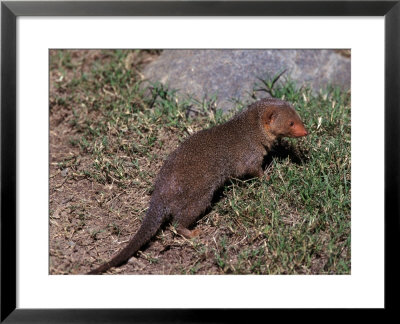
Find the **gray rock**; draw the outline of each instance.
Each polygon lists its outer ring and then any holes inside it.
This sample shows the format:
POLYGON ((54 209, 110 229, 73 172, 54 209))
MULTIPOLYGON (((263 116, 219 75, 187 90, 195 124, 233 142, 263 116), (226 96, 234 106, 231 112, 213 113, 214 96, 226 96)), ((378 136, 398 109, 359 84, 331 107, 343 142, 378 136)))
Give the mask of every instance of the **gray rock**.
MULTIPOLYGON (((217 107, 226 111, 232 108, 235 100, 248 101, 255 87, 255 82, 260 83, 258 78, 271 77, 287 69, 278 82, 283 81, 289 77, 299 86, 310 86, 315 94, 328 85, 340 86, 344 90, 350 89, 350 58, 346 57, 334 50, 164 50, 159 58, 147 66, 143 72, 145 79, 151 82, 159 81, 170 88, 179 90, 177 98, 192 97, 199 100, 217 95, 217 107)), ((257 98, 268 96, 265 92, 257 92, 257 98)))

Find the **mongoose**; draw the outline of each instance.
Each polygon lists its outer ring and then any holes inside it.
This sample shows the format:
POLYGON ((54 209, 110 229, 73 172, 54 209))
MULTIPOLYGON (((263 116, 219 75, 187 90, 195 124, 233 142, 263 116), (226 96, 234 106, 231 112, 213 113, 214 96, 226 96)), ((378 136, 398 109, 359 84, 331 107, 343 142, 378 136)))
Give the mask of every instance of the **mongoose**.
POLYGON ((237 178, 245 176, 262 177, 264 173, 262 166, 263 160, 277 138, 286 137, 300 137, 308 134, 299 116, 291 105, 285 101, 272 98, 266 98, 254 103, 225 123, 196 133, 184 141, 165 161, 156 179, 148 211, 138 231, 129 242, 127 246, 109 261, 87 274, 99 274, 124 263, 153 237, 165 221, 169 220, 176 224, 178 233, 186 237, 194 237, 197 230, 189 230, 189 226, 193 224, 206 210, 210 205, 215 191, 230 178, 237 178))

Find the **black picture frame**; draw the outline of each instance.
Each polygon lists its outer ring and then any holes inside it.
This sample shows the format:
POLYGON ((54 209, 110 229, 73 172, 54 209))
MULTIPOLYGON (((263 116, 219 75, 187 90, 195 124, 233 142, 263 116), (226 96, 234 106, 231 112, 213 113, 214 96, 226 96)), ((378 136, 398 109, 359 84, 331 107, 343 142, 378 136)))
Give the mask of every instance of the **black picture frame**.
POLYGON ((16 19, 20 16, 384 16, 385 23, 385 157, 384 185, 385 189, 385 304, 386 314, 397 307, 395 295, 398 291, 399 277, 394 264, 398 258, 399 234, 400 224, 399 165, 400 147, 399 143, 400 65, 400 0, 394 1, 157 1, 101 2, 63 2, 57 1, 43 2, 19 2, 5 1, 1 3, 1 243, 1 323, 98 323, 146 323, 155 322, 159 323, 238 322, 243 315, 249 319, 266 318, 268 310, 234 310, 220 309, 208 310, 166 309, 23 309, 16 308, 17 293, 16 288, 16 194, 17 190, 16 179, 16 127, 16 19))

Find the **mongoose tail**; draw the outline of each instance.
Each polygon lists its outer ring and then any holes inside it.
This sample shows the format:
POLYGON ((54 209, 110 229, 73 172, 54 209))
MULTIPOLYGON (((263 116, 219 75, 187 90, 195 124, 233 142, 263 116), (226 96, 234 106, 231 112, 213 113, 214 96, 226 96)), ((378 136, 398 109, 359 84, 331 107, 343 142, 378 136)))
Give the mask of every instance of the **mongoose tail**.
POLYGON ((110 268, 119 266, 126 262, 143 246, 156 234, 158 230, 161 226, 166 218, 167 214, 165 210, 162 207, 152 204, 144 219, 138 231, 129 242, 128 245, 109 261, 103 264, 97 268, 87 273, 89 275, 100 274, 110 269, 110 268))

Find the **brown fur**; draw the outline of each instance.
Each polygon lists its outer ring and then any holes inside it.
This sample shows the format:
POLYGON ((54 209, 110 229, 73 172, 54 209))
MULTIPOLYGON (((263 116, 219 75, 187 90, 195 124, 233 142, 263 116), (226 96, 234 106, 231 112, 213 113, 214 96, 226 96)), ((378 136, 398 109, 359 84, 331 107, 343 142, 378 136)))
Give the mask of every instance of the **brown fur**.
POLYGON ((118 266, 124 263, 156 234, 162 223, 168 220, 178 224, 178 231, 186 236, 192 236, 192 231, 187 230, 210 205, 215 191, 228 179, 242 177, 246 175, 257 177, 263 176, 262 162, 265 156, 270 150, 276 139, 282 137, 298 137, 308 135, 297 113, 286 101, 270 98, 256 102, 224 124, 201 131, 191 136, 166 159, 156 179, 149 209, 138 231, 125 248, 110 261, 93 270, 88 274, 99 274, 113 267, 118 266))

